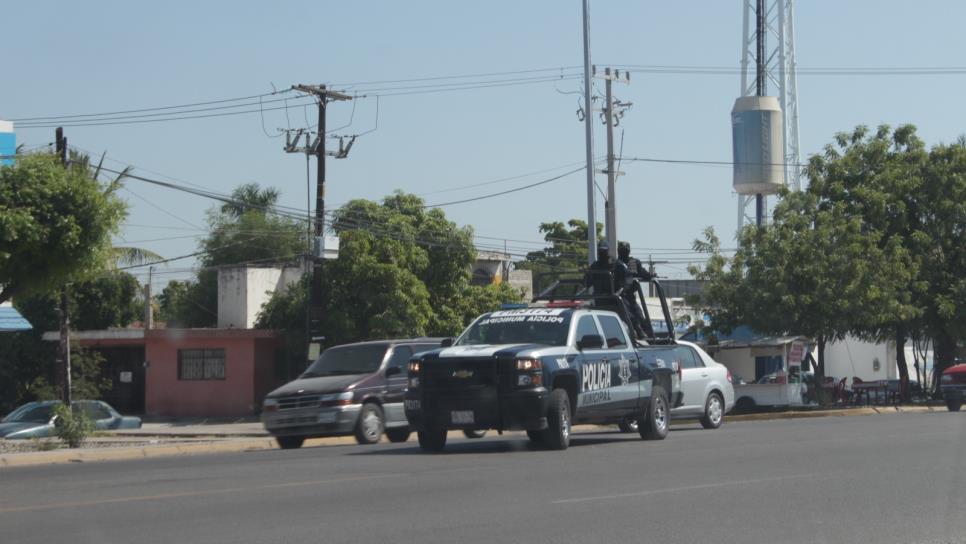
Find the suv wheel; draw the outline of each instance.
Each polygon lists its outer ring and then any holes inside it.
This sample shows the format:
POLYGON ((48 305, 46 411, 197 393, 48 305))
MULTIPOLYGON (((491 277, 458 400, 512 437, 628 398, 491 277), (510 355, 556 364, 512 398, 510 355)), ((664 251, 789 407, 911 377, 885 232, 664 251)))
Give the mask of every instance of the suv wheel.
POLYGON ((384 431, 384 418, 382 409, 376 404, 372 403, 367 403, 363 405, 358 418, 354 434, 358 443, 365 445, 378 443, 384 431))
POLYGON ((301 447, 305 441, 305 437, 301 436, 279 436, 281 437, 276 437, 276 441, 281 449, 297 449, 301 447))
POLYGON ((447 429, 429 428, 417 432, 419 445, 424 451, 431 452, 441 452, 445 447, 447 436, 447 429))
POLYGON ((706 429, 716 429, 720 427, 723 421, 724 413, 724 404, 719 393, 712 392, 707 399, 704 414, 700 419, 700 424, 706 429))
POLYGON ((569 444, 571 428, 570 413, 570 405, 569 398, 565 390, 561 389, 555 389, 550 396, 547 416, 548 428, 543 436, 544 438, 544 445, 550 449, 557 450, 564 450, 568 448, 569 444))
POLYGON ((652 391, 651 400, 646 415, 639 424, 639 433, 642 438, 646 440, 662 440, 667 436, 669 429, 669 412, 667 396, 662 387, 656 385, 652 391))
POLYGON ((478 439, 483 438, 486 434, 487 430, 464 430, 463 433, 466 438, 473 439, 478 439))
POLYGON ((404 427, 386 428, 385 433, 390 442, 397 443, 406 442, 411 434, 410 428, 407 426, 404 427))

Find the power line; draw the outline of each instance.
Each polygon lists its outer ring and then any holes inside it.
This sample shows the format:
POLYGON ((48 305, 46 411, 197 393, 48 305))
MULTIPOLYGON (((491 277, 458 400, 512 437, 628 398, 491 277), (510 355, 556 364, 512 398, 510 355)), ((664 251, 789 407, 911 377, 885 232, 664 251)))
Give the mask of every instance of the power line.
POLYGON ((477 201, 497 197, 531 188, 553 182, 584 170, 586 168, 582 166, 556 176, 523 186, 495 193, 459 200, 426 205, 425 207, 430 208, 447 206, 477 201))

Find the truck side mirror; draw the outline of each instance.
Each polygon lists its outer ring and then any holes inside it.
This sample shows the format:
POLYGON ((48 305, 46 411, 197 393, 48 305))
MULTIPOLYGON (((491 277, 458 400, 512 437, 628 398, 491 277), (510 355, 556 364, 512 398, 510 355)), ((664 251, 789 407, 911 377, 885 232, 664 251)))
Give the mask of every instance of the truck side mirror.
POLYGON ((393 367, 388 367, 385 372, 385 376, 388 377, 399 374, 401 374, 402 368, 397 366, 391 366, 393 367))
POLYGON ((455 340, 453 337, 449 337, 442 340, 440 346, 446 348, 444 347, 448 347, 452 346, 455 340))
POLYGON ((600 335, 592 334, 588 334, 579 339, 577 343, 577 349, 582 350, 589 348, 597 349, 602 348, 603 344, 603 339, 600 335))

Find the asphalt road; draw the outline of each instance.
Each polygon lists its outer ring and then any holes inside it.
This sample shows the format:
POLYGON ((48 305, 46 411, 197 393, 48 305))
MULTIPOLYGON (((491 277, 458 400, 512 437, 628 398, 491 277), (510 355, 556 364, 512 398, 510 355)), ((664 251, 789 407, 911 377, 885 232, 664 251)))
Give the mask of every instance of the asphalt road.
POLYGON ((0 469, 0 542, 7 544, 38 542, 101 543, 330 543, 345 542, 494 543, 697 542, 772 543, 787 542, 966 543, 966 448, 966 413, 933 413, 729 423, 716 432, 678 424, 664 442, 648 442, 615 432, 578 434, 567 452, 533 450, 521 435, 490 436, 480 440, 454 440, 443 455, 424 455, 414 444, 326 447, 85 464, 0 469))

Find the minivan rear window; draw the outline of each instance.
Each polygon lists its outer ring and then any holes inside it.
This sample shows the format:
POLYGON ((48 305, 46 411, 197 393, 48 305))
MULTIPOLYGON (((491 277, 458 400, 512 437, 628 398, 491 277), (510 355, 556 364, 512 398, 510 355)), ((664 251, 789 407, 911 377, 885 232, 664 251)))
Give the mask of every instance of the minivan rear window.
POLYGON ((384 344, 367 344, 363 345, 338 346, 325 350, 316 361, 312 363, 300 377, 305 378, 324 376, 373 373, 378 370, 384 358, 388 346, 384 344))

